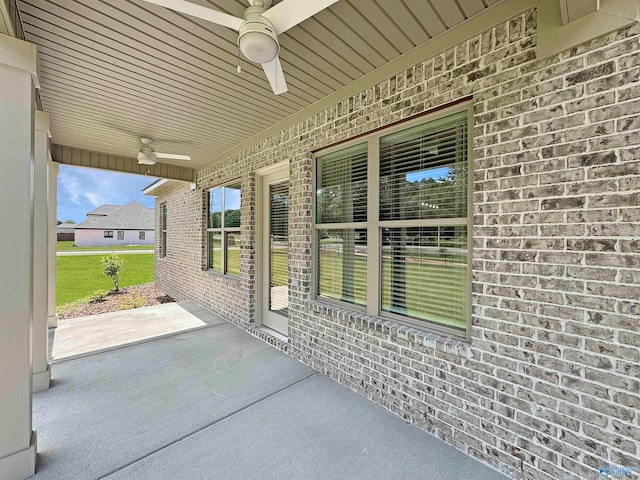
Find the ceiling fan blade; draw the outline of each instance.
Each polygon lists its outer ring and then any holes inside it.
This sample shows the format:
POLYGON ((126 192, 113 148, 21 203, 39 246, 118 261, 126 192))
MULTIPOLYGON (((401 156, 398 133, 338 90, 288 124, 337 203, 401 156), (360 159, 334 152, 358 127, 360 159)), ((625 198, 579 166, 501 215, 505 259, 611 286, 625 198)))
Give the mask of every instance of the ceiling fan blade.
POLYGON ((289 29, 295 26, 324 9, 339 1, 337 0, 284 0, 261 14, 275 27, 278 35, 289 29))
POLYGON ((261 64, 268 80, 273 90, 274 94, 278 95, 287 92, 288 90, 279 58, 277 55, 271 62, 261 64))
POLYGON ((155 152, 156 159, 157 158, 169 159, 176 160, 181 160, 190 161, 191 157, 187 155, 183 155, 171 154, 155 152))
POLYGON ((240 18, 221 12, 182 0, 144 0, 145 2, 157 5, 182 13, 230 28, 237 31, 244 20, 240 18))

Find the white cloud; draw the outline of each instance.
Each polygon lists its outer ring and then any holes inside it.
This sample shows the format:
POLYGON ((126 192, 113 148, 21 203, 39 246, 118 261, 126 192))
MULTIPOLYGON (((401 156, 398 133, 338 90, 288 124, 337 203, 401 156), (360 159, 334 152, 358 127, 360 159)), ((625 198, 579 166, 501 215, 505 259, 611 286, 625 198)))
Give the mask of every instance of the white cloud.
POLYGON ((69 172, 61 169, 58 179, 61 187, 59 194, 65 194, 72 203, 79 205, 81 204, 80 199, 80 195, 81 191, 80 184, 77 178, 69 172))
POLYGON ((100 194, 93 192, 85 192, 84 195, 91 205, 95 207, 98 207, 106 203, 107 203, 102 197, 100 194))
POLYGON ((85 219, 86 213, 104 204, 124 205, 134 199, 150 207, 154 204, 153 198, 143 196, 140 190, 153 182, 155 178, 84 168, 61 165, 58 178, 59 183, 58 200, 58 215, 62 220, 71 219, 80 222, 85 219))
POLYGON ((71 202, 79 206, 83 206, 89 204, 94 207, 102 206, 106 202, 101 192, 95 190, 102 190, 102 186, 96 189, 95 181, 90 176, 78 175, 74 172, 65 171, 60 174, 59 179, 62 185, 64 191, 62 193, 66 194, 71 202))

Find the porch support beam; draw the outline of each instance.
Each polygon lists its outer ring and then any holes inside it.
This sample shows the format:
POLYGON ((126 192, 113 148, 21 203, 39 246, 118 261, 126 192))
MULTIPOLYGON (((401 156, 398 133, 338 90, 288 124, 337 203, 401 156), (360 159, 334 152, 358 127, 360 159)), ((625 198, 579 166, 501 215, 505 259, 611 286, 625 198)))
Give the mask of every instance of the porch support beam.
POLYGON ((48 251, 48 296, 47 294, 48 304, 47 312, 48 318, 48 327, 53 328, 57 327, 56 305, 56 259, 57 237, 57 185, 59 168, 59 164, 52 161, 49 153, 48 162, 48 239, 49 246, 48 251))
POLYGON ((93 168, 160 178, 186 181, 187 182, 195 182, 195 170, 190 167, 163 163, 159 162, 154 165, 139 165, 136 158, 91 151, 62 145, 52 145, 51 155, 54 161, 62 164, 93 168))
POLYGON ((0 35, 0 131, 0 163, 2 170, 0 177, 0 222, 3 226, 2 247, 0 252, 0 349, 0 470, 3 480, 23 479, 35 474, 36 452, 36 435, 32 428, 32 357, 33 299, 32 295, 33 271, 33 219, 34 209, 33 192, 34 170, 34 84, 37 68, 35 45, 4 35, 0 35))
POLYGON ((51 373, 48 357, 48 295, 49 243, 48 238, 49 234, 48 189, 49 129, 50 119, 47 113, 40 111, 35 111, 35 118, 34 219, 33 280, 33 393, 44 390, 49 388, 51 373))
POLYGON ((557 54, 578 45, 640 21, 640 0, 539 0, 538 11, 537 53, 538 59, 543 59, 557 54))
POLYGON ((600 0, 559 0, 560 12, 562 21, 562 25, 565 25, 591 13, 596 12, 600 7, 600 0))

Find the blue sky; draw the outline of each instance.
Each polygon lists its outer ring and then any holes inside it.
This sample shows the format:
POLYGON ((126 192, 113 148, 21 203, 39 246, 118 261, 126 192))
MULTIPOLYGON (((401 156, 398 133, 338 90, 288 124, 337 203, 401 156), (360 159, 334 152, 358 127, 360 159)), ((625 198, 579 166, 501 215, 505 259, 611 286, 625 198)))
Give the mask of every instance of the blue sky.
POLYGON ((431 178, 436 181, 440 181, 442 179, 446 179, 450 171, 448 165, 443 167, 437 167, 414 172, 406 174, 406 181, 411 182, 425 180, 431 178))
POLYGON ((86 219, 86 213, 104 204, 123 205, 134 200, 150 208, 154 207, 154 197, 142 195, 141 190, 156 180, 156 178, 130 174, 124 174, 95 169, 60 165, 58 179, 58 192, 57 219, 64 221, 71 219, 79 224, 86 219))

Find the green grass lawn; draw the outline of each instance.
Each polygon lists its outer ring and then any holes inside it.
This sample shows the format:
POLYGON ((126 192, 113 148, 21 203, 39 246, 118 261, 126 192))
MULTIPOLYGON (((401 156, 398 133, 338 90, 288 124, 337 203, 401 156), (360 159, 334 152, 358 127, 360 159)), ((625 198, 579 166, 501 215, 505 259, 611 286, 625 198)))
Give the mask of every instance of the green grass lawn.
MULTIPOLYGON (((444 262, 436 256, 438 262, 431 262, 427 259, 415 260, 406 263, 405 284, 392 287, 391 276, 391 261, 389 257, 384 257, 381 265, 382 275, 381 281, 382 289, 382 309, 403 315, 407 315, 418 318, 457 328, 463 328, 466 324, 466 265, 444 262), (399 308, 398 304, 405 306, 399 308)), ((353 289, 345 299, 342 284, 343 272, 342 257, 334 252, 323 252, 320 261, 320 293, 331 298, 348 301, 360 305, 366 305, 367 275, 366 256, 356 256, 350 273, 353 289)))
MULTIPOLYGON (((95 291, 100 289, 107 290, 113 289, 113 283, 110 278, 104 276, 100 262, 101 255, 83 255, 79 256, 57 256, 56 261, 56 286, 57 290, 56 299, 56 305, 58 306, 85 298, 95 291)), ((130 286, 153 282, 154 276, 154 255, 130 255, 122 255, 124 261, 119 280, 120 287, 130 286)))
POLYGON ((73 241, 57 241, 57 251, 96 251, 139 250, 153 250, 155 246, 151 245, 113 246, 100 246, 96 247, 90 246, 79 247, 75 246, 73 241))

